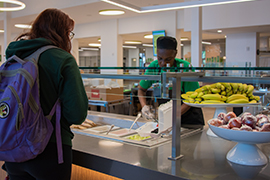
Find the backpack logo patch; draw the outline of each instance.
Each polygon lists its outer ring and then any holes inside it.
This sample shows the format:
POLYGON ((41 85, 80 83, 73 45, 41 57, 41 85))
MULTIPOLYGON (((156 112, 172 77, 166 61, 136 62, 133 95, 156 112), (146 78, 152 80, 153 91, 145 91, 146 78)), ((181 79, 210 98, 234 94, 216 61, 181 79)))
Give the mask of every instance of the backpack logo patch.
POLYGON ((6 118, 9 114, 9 107, 7 103, 3 102, 1 103, 0 104, 0 118, 6 118))

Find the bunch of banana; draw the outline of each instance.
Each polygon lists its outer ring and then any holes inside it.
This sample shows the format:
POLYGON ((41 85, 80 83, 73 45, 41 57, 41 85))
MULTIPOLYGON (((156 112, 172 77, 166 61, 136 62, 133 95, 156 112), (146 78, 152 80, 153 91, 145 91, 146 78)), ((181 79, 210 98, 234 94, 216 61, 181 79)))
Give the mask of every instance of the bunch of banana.
POLYGON ((183 94, 180 96, 184 99, 184 103, 185 102, 191 103, 212 104, 228 103, 233 104, 252 103, 256 103, 260 101, 260 97, 258 96, 254 96, 253 94, 254 86, 240 83, 227 83, 219 82, 210 85, 206 85, 199 88, 194 91, 190 91, 183 94))

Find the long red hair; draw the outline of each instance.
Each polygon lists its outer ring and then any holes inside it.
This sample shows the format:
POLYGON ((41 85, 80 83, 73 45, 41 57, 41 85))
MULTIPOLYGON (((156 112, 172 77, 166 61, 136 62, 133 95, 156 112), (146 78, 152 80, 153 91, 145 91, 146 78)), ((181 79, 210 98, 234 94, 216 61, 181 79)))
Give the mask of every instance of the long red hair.
POLYGON ((71 43, 70 38, 69 36, 74 27, 74 20, 72 19, 66 14, 60 10, 52 8, 45 10, 39 14, 37 18, 33 22, 31 30, 28 32, 20 35, 17 39, 18 40, 24 38, 28 39, 43 38, 48 39, 52 41, 54 45, 70 53, 71 49, 71 43))

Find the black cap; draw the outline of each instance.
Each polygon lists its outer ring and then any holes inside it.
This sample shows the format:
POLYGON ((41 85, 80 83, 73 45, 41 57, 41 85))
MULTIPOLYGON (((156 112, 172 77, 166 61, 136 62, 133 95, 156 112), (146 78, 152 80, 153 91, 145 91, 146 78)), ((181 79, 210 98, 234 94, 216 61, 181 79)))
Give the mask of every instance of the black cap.
POLYGON ((168 36, 160 36, 159 38, 158 36, 157 43, 157 49, 168 49, 177 50, 177 40, 175 38, 168 36))

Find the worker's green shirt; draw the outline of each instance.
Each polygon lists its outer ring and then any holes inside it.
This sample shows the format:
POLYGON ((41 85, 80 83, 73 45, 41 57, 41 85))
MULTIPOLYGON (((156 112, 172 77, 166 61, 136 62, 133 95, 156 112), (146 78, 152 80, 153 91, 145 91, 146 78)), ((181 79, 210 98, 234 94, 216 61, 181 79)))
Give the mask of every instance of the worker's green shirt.
MULTIPOLYGON (((188 91, 193 91, 200 87, 199 86, 198 82, 195 82, 181 81, 181 91, 184 93, 188 91)), ((152 80, 141 80, 140 82, 140 86, 145 89, 147 89, 151 87, 153 83, 156 83, 156 81, 152 80)), ((167 71, 162 69, 160 73, 159 70, 160 69, 147 69, 145 73, 145 75, 158 75, 164 72, 166 72, 167 71)), ((189 65, 190 63, 184 60, 175 58, 177 68, 178 67, 180 67, 180 64, 183 64, 183 67, 189 67, 189 65)), ((151 63, 150 64, 148 67, 160 67, 158 63, 158 60, 156 60, 151 63)), ((175 72, 175 70, 171 69, 170 72, 175 72)), ((188 70, 184 70, 184 72, 188 72, 188 70)))

